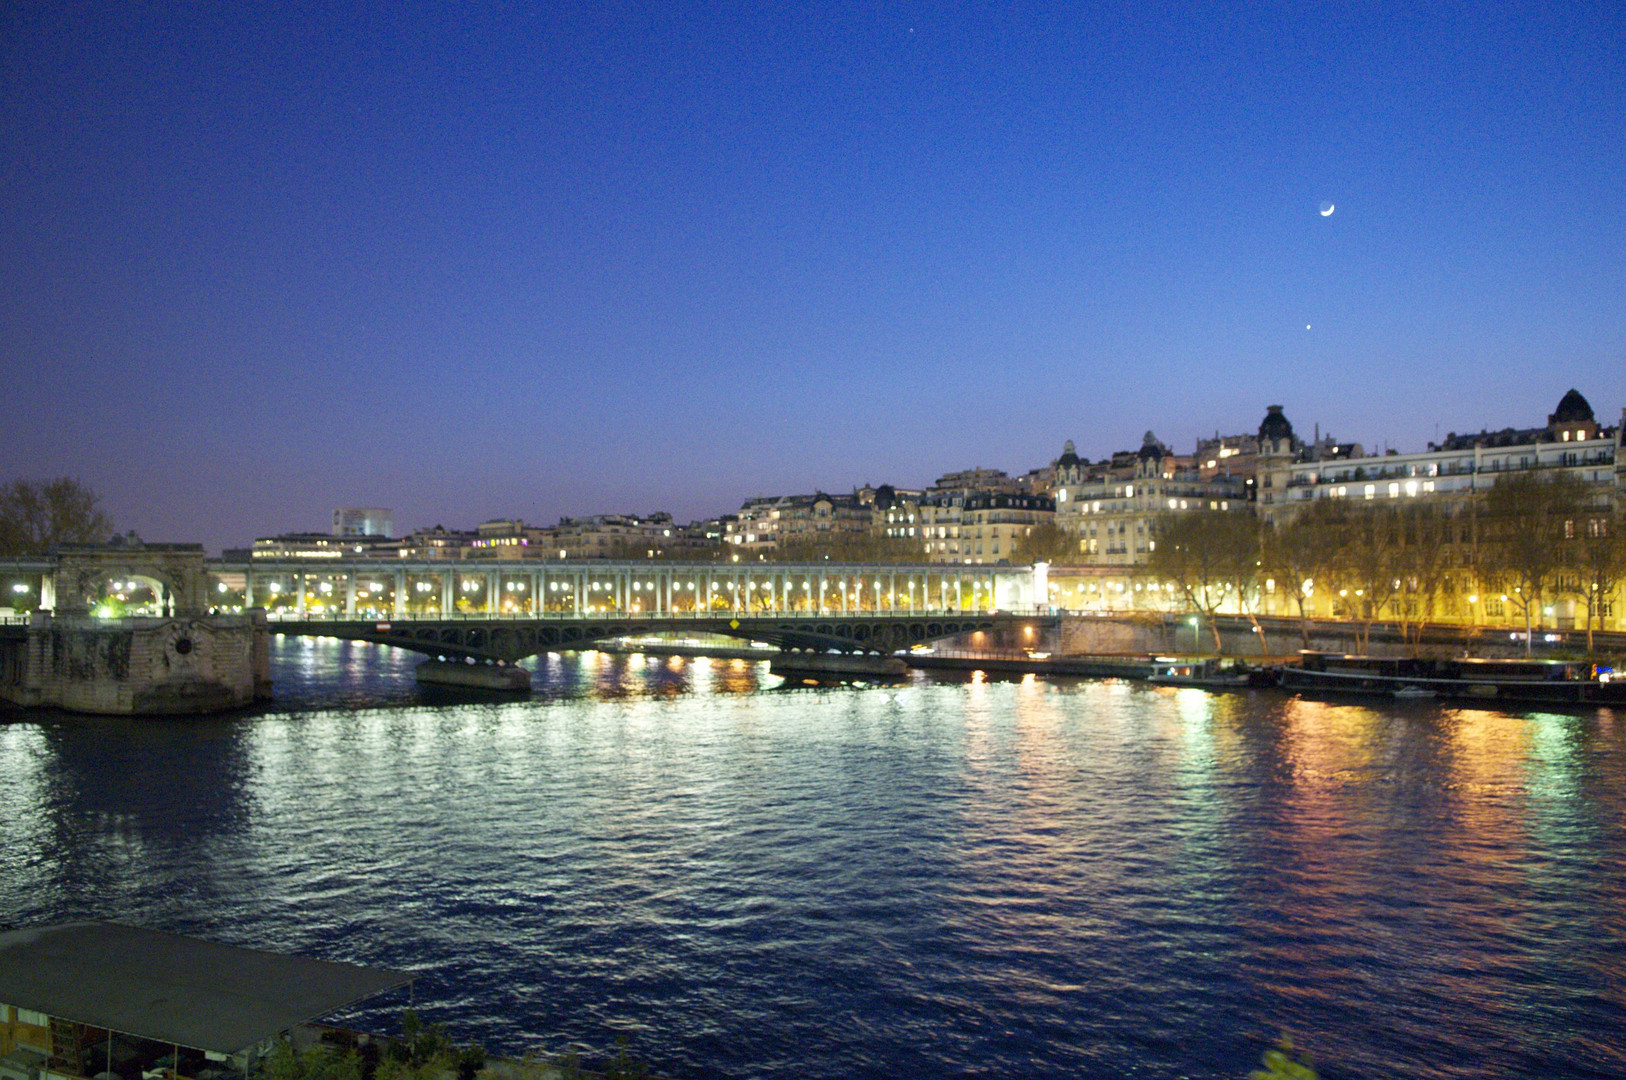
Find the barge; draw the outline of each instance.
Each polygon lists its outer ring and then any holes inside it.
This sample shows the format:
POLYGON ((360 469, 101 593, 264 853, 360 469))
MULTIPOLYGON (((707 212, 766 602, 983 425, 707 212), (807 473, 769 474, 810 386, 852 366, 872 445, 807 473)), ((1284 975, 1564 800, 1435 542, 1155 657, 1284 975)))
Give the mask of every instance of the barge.
POLYGON ((1626 680, 1610 667, 1586 661, 1522 659, 1443 659, 1335 654, 1304 651, 1298 664, 1280 669, 1281 688, 1294 692, 1341 693, 1425 699, 1430 698, 1555 704, 1626 704, 1626 680))
POLYGON ((1213 690, 1235 690, 1277 685, 1277 669, 1251 667, 1242 662, 1214 657, 1184 658, 1158 657, 1154 662, 1154 668, 1147 681, 1158 685, 1199 688, 1213 690))

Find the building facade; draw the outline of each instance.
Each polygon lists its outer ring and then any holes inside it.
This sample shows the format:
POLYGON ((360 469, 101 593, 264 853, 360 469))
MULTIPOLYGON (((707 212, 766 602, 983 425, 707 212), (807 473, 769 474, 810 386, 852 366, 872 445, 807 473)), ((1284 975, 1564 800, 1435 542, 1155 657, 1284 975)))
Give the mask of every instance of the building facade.
POLYGON ((1005 492, 950 492, 924 495, 918 507, 919 541, 928 560, 934 563, 991 564, 1017 561, 1017 545, 1037 528, 1054 520, 1056 503, 1047 496, 1005 492))
POLYGON ((1156 545, 1155 524, 1161 514, 1208 510, 1247 512, 1247 480, 1223 472, 1205 478, 1190 458, 1176 457, 1148 430, 1140 449, 1132 455, 1118 454, 1108 461, 1093 465, 1078 456, 1070 440, 1055 465, 1055 522, 1067 535, 1076 539, 1079 564, 1115 567, 1142 565, 1156 545))

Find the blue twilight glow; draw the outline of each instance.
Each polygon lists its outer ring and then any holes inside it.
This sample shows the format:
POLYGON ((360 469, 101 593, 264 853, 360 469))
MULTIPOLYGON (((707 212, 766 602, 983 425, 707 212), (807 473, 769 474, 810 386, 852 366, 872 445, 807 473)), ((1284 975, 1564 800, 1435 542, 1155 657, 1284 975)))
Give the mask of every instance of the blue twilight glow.
POLYGON ((878 5, 233 5, 29 4, 0 23, 0 352, 8 411, 0 477, 76 474, 100 491, 119 526, 218 546, 322 524, 334 505, 391 505, 399 527, 663 508, 683 519, 731 511, 748 495, 887 482, 911 486, 976 463, 1019 472, 1050 461, 1069 437, 1091 458, 1136 445, 1147 427, 1183 452, 1199 434, 1251 430, 1273 401, 1303 430, 1412 449, 1449 431, 1539 424, 1568 387, 1580 388, 1607 424, 1626 401, 1626 19, 1619 5, 1392 6, 1342 12, 1315 5, 878 5))

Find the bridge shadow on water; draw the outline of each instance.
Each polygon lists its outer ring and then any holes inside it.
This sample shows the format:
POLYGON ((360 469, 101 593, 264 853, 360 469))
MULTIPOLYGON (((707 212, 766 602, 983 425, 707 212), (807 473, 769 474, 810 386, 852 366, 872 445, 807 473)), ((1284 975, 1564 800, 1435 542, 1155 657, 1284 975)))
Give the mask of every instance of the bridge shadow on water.
POLYGON ((530 694, 417 684, 414 671, 424 660, 422 653, 366 642, 274 635, 271 650, 273 700, 258 709, 257 713, 303 712, 312 710, 444 706, 482 702, 509 703, 517 701, 610 700, 715 693, 750 693, 777 685, 778 679, 767 674, 766 661, 591 651, 543 653, 520 662, 532 674, 530 694))

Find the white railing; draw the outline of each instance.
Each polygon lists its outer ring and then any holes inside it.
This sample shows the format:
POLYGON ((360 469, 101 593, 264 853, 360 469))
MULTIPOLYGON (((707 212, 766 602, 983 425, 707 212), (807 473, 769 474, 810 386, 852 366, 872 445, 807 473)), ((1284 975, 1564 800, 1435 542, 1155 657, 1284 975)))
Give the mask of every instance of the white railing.
POLYGON ((267 612, 268 621, 278 623, 387 623, 427 621, 439 622, 604 621, 608 620, 650 622, 689 621, 701 620, 725 623, 737 619, 784 619, 871 618, 876 619, 982 617, 988 616, 1047 617, 1053 613, 1048 609, 959 610, 955 609, 898 608, 879 610, 857 610, 825 609, 817 611, 761 610, 717 610, 701 612, 549 612, 539 613, 505 612, 492 613, 482 612, 414 612, 383 614, 308 612, 267 612))

